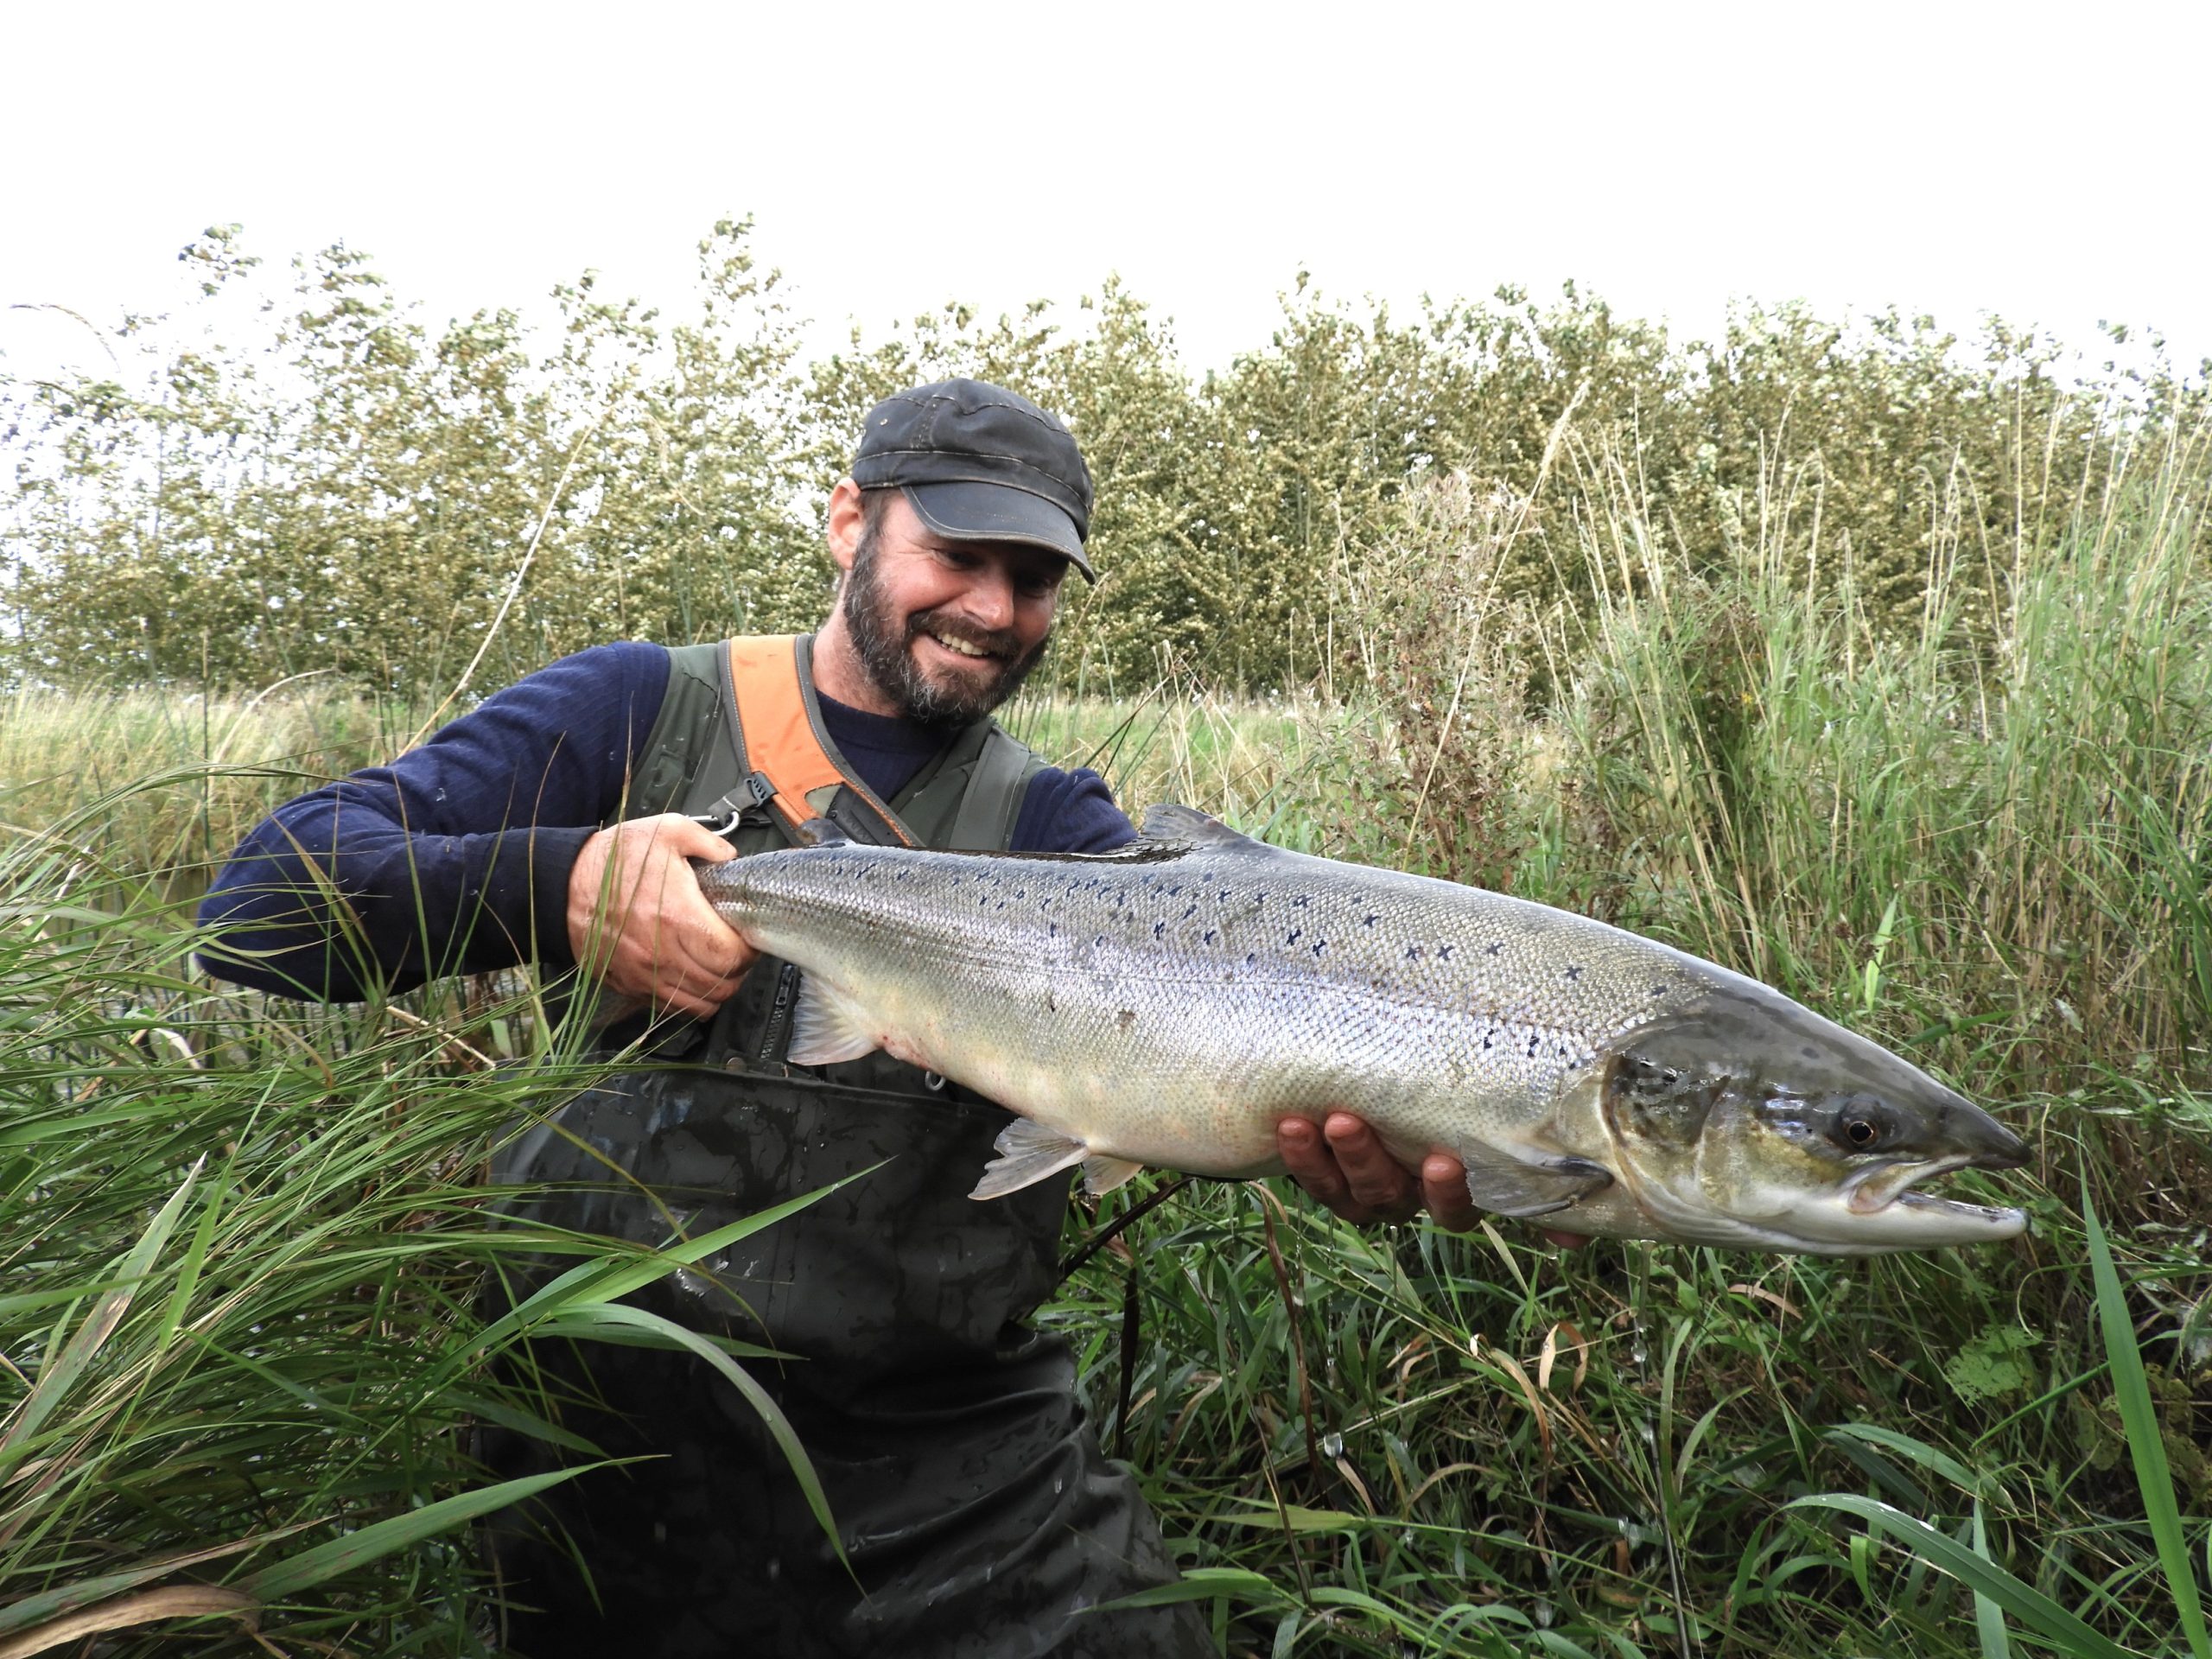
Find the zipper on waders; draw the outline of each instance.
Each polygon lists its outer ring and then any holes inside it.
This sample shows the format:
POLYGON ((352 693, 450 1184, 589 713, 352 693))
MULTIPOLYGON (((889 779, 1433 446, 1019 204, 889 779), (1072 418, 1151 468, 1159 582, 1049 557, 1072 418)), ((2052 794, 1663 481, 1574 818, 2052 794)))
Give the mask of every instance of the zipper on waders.
POLYGON ((793 1014, 801 971, 797 965, 787 962, 781 966, 771 1008, 764 1025, 756 1058, 761 1065, 772 1065, 780 1061, 785 1052, 793 1014))

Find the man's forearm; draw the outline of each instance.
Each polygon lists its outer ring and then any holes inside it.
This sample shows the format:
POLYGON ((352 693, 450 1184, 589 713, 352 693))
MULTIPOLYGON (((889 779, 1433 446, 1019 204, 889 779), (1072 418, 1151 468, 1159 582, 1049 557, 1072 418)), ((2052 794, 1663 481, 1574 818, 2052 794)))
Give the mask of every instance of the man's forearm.
POLYGON ((360 1000, 374 989, 404 990, 444 974, 488 971, 531 960, 558 967, 571 961, 564 917, 569 872, 593 827, 533 826, 467 835, 414 834, 391 815, 391 804, 350 779, 296 801, 258 827, 225 868, 200 908, 201 921, 219 931, 200 952, 208 969, 224 977, 278 994, 337 1001, 360 1000))
POLYGON ((569 877, 579 849, 618 804, 666 689, 667 654, 655 647, 625 643, 578 652, 499 692, 390 765, 354 773, 287 804, 256 829, 219 874, 200 909, 201 922, 220 931, 200 952, 208 968, 225 977, 287 995, 344 1001, 416 985, 442 974, 492 970, 531 959, 559 967, 572 961, 564 914, 569 877))

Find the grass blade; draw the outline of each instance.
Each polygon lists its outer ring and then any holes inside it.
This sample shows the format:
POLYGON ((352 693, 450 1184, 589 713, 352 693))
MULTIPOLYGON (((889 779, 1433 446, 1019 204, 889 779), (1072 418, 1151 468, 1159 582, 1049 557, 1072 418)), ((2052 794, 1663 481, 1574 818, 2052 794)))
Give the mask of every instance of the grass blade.
POLYGON ((2212 1639, 2209 1639, 2196 1583, 2178 1511, 2172 1477, 2132 1320, 2103 1227, 2085 1188, 2082 1210, 2095 1285, 2098 1319, 2139 1491, 2183 1635, 2196 1659, 2212 1659, 2212 1639))
MULTIPOLYGON (((1982 1659, 2010 1659, 2010 1646, 2002 1608, 1980 1590, 1974 1591, 1976 1631, 1982 1659)), ((1977 1500, 1972 1514, 1971 1534, 1973 1552, 1985 1560, 1989 1560, 1982 1507, 1977 1500)))
POLYGON ((10 1448, 20 1450, 89 1364, 128 1312, 135 1294, 152 1268, 196 1181, 200 1165, 196 1161, 119 1266, 115 1287, 106 1292, 50 1363, 41 1367, 37 1380, 4 1434, 0 1434, 0 1470, 9 1465, 10 1448))
POLYGON ((276 1563, 238 1582, 233 1588, 264 1603, 283 1600, 392 1553, 452 1529, 594 1468, 608 1466, 602 1463, 559 1470, 508 1481, 449 1497, 404 1514, 391 1516, 276 1563))
POLYGON ((842 1562, 847 1559, 824 1494, 811 1464, 790 1423, 772 1398, 720 1347, 702 1336, 652 1312, 618 1302, 575 1309, 537 1328, 543 1335, 589 1338, 613 1326, 612 1340, 633 1340, 640 1334, 658 1338, 660 1345, 690 1352, 705 1361, 735 1387, 763 1421, 784 1455, 815 1517, 842 1562))
POLYGON ((1928 1565, 1954 1578, 2063 1648, 2074 1659, 2132 1659, 2127 1652, 2048 1596, 1938 1529, 1887 1504, 1854 1494, 1815 1494, 1792 1501, 1787 1509, 1826 1508, 1845 1512, 1891 1535, 1928 1565))

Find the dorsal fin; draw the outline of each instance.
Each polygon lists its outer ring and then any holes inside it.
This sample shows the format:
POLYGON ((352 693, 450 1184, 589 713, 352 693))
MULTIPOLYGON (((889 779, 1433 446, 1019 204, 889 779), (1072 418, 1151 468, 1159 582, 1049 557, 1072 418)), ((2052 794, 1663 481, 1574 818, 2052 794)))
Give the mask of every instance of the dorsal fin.
POLYGON ((828 818, 817 817, 807 820, 798 825, 793 833, 798 845, 807 847, 849 844, 850 839, 845 831, 828 818))
POLYGON ((1257 848, 1264 846, 1196 809, 1173 803, 1160 803, 1147 808, 1141 818, 1141 841, 1178 846, 1242 846, 1257 848))

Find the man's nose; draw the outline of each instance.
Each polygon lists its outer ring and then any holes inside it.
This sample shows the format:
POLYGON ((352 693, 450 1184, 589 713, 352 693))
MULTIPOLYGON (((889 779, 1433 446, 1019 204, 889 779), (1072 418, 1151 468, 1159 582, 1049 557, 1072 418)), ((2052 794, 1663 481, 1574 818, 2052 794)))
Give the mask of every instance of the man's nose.
POLYGON ((976 570, 963 599, 963 610, 980 626, 993 630, 1002 630, 1012 626, 1015 608, 1013 581, 1006 571, 994 565, 976 570))

